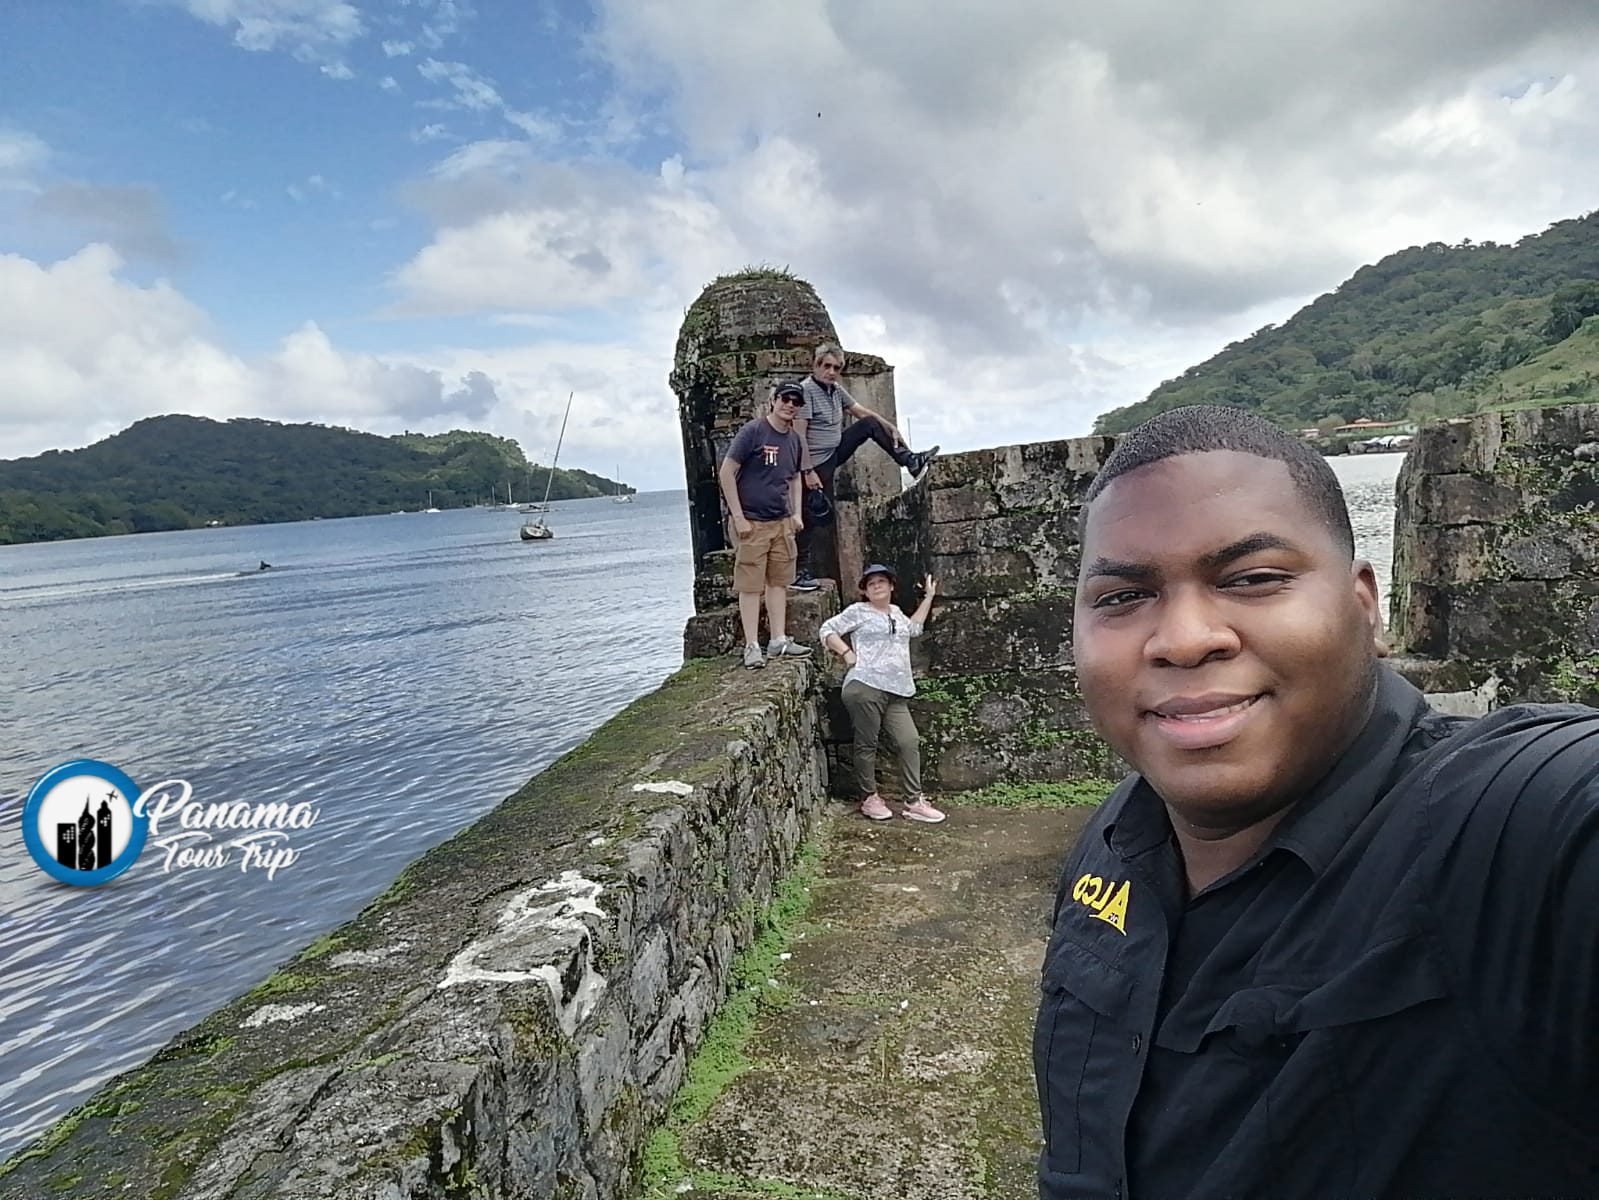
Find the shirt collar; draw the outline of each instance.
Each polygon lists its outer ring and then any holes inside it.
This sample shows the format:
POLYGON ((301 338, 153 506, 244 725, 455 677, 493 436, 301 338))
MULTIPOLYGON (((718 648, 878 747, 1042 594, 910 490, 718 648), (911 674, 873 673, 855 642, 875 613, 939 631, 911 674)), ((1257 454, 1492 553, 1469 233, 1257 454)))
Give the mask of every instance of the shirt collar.
MULTIPOLYGON (((1279 846, 1299 856, 1317 875, 1323 872, 1392 779, 1413 731, 1429 710, 1423 694, 1387 666, 1379 664, 1373 710, 1360 734, 1323 779, 1295 806, 1262 850, 1262 855, 1279 846)), ((1106 803, 1116 806, 1103 830, 1107 844, 1126 861, 1167 842, 1172 836, 1170 821, 1160 797, 1142 777, 1136 775, 1106 803)))

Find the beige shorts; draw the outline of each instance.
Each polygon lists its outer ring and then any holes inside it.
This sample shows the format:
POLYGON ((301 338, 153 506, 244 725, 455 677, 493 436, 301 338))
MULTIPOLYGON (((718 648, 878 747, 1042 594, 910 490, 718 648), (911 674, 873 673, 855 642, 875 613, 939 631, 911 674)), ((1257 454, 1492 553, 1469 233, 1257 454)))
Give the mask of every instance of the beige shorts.
POLYGON ((734 591, 740 594, 759 593, 768 587, 786 587, 795 580, 796 550, 791 520, 784 519, 775 521, 752 521, 750 532, 742 536, 735 534, 735 561, 733 577, 734 591))

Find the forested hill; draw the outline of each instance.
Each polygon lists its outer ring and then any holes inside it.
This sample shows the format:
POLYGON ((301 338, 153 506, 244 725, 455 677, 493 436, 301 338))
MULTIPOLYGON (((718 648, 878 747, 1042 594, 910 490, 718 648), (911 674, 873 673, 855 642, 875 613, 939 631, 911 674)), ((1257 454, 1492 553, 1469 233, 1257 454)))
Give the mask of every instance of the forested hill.
POLYGON ((1095 432, 1118 434, 1159 411, 1194 403, 1239 404, 1294 428, 1346 422, 1359 418, 1428 420, 1498 406, 1599 398, 1599 321, 1583 329, 1584 320, 1599 315, 1599 212, 1555 224, 1512 245, 1437 243, 1406 249, 1361 269, 1334 291, 1322 296, 1279 326, 1269 326, 1164 384, 1138 403, 1106 413, 1096 421, 1095 432))
MULTIPOLYGON (((0 462, 0 544, 197 527, 214 522, 231 525, 419 510, 431 503, 441 509, 505 500, 508 484, 516 501, 543 498, 547 469, 529 464, 517 442, 476 431, 385 437, 314 424, 286 424, 254 419, 215 420, 170 414, 142 420, 118 434, 82 449, 0 462)), ((583 470, 556 470, 550 496, 552 500, 612 494, 619 485, 583 470)))

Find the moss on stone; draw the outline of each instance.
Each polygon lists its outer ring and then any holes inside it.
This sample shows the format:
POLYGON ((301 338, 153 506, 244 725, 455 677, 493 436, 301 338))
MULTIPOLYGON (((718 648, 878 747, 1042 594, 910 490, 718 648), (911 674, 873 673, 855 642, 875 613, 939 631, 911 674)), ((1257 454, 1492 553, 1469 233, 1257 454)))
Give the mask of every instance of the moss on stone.
MULTIPOLYGON (((811 886, 817 877, 822 847, 818 838, 800 846, 793 867, 780 885, 771 903, 758 917, 756 940, 734 960, 731 975, 731 993, 716 1016, 709 1022, 687 1067, 685 1080, 671 1104, 664 1121, 646 1141, 641 1159, 641 1195, 648 1200, 660 1200, 675 1195, 678 1184, 688 1180, 697 1191, 724 1184, 703 1177, 684 1161, 680 1143, 681 1133, 704 1116, 728 1085, 751 1065, 745 1051, 761 1014, 786 1008, 793 1000, 787 988, 769 983, 778 974, 782 958, 811 903, 811 886)), ((738 1186, 751 1189, 757 1181, 738 1180, 738 1186)))
POLYGON ((952 802, 967 807, 1041 808, 1094 807, 1101 803, 1116 785, 1108 780, 1090 778, 1055 782, 1040 781, 1016 783, 1000 782, 978 790, 961 793, 951 797, 952 802))

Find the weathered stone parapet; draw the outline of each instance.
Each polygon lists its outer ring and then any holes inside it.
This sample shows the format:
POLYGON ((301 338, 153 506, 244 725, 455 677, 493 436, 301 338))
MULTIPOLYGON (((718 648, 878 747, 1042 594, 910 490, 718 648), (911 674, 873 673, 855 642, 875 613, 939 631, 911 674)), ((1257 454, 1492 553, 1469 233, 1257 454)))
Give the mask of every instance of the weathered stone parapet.
POLYGON ((1599 440, 1599 405, 1575 406, 1485 414, 1428 427, 1418 434, 1399 476, 1390 628, 1398 648, 1409 655, 1454 663, 1475 690, 1493 678, 1499 704, 1525 699, 1599 701, 1599 464, 1583 448, 1599 440))
MULTIPOLYGON (((922 733, 924 783, 932 789, 963 790, 1004 782, 1115 778, 1123 768, 1091 729, 1072 670, 1072 615, 1079 559, 1077 525, 1083 495, 1114 444, 1109 437, 1092 437, 969 452, 938 459, 922 484, 868 514, 866 544, 871 555, 898 566, 901 586, 896 599, 908 611, 919 599, 920 576, 929 571, 940 580, 940 594, 925 636, 913 642, 913 660, 921 682, 912 709, 922 733)), ((842 768, 847 748, 839 744, 835 749, 842 768)))
POLYGON ((607 1198, 628 1195, 644 1137, 683 1079, 686 1061, 725 994, 734 958, 748 943, 819 810, 823 790, 812 668, 793 663, 752 675, 697 662, 630 707, 482 820, 421 858, 355 920, 309 949, 259 987, 182 1034, 146 1065, 119 1078, 0 1170, 3 1200, 137 1196, 142 1200, 462 1200, 469 1197, 607 1198))

